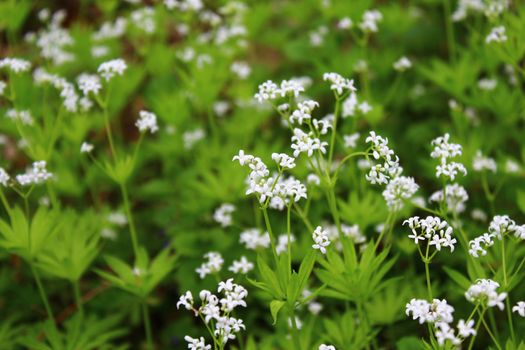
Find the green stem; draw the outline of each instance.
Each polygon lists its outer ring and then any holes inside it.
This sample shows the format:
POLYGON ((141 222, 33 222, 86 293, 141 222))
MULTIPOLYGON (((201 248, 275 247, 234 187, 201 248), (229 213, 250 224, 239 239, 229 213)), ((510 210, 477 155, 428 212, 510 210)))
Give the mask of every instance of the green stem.
POLYGON ((288 268, 289 278, 291 278, 292 270, 292 265, 291 244, 291 203, 289 203, 287 209, 287 233, 288 243, 287 247, 288 251, 288 268))
POLYGON ((336 101, 334 114, 334 118, 330 144, 328 160, 327 167, 326 171, 329 178, 329 169, 331 165, 333 157, 335 146, 337 130, 337 124, 340 112, 341 102, 341 100, 337 97, 336 96, 336 101))
POLYGON ((295 350, 301 350, 301 346, 300 344, 297 324, 295 316, 293 309, 290 312, 290 319, 292 327, 292 336, 291 334, 293 345, 295 350))
POLYGON ((127 217, 129 223, 131 239, 133 247, 135 258, 138 256, 138 249, 139 251, 138 245, 137 234, 136 229, 133 218, 131 208, 129 201, 129 198, 126 186, 124 183, 121 183, 120 186, 124 202, 125 209, 127 217))
MULTIPOLYGON (((505 240, 502 236, 501 245, 502 262, 504 281, 504 290, 507 291, 508 289, 508 281, 507 276, 506 261, 505 240)), ((510 331, 512 340, 514 341, 515 339, 515 335, 511 312, 509 296, 507 296, 506 301, 506 310, 509 326, 510 331)))
POLYGON ((481 318, 481 322, 482 322, 487 332, 494 343, 498 350, 502 350, 501 346, 499 344, 494 335, 490 329, 490 328, 485 321, 484 318, 481 318))
POLYGON ((267 208, 263 206, 261 209, 262 209, 265 223, 270 239, 271 246, 273 255, 275 261, 276 267, 279 265, 277 253, 276 251, 275 240, 272 229, 267 210, 267 208))
POLYGON ((43 303, 49 320, 53 325, 55 325, 54 316, 50 305, 44 288, 39 275, 37 271, 34 267, 31 261, 30 263, 30 267, 35 280, 43 303))
POLYGON ((430 263, 428 257, 430 244, 427 244, 426 252, 424 261, 425 269, 426 280, 428 296, 429 296, 429 300, 432 301, 433 299, 431 285, 430 276, 429 265, 430 263))
MULTIPOLYGON (((476 337, 479 332, 479 329, 482 323, 481 319, 482 320, 483 319, 486 309, 484 309, 480 314, 480 320, 477 322, 476 327, 476 331, 475 335, 472 336, 468 347, 468 350, 470 350, 472 349, 475 342, 476 337)), ((476 306, 476 308, 474 311, 478 308, 476 306)))
POLYGON ((447 40, 447 44, 449 52, 450 61, 455 62, 456 53, 456 49, 454 35, 453 26, 451 16, 450 0, 444 0, 444 11, 446 31, 447 40))
POLYGON ((77 307, 77 309, 82 320, 84 317, 84 310, 82 301, 81 296, 79 282, 78 280, 73 282, 72 281, 74 292, 75 300, 77 307))
POLYGON ((152 334, 150 320, 149 310, 148 306, 145 301, 142 303, 143 319, 146 336, 148 350, 153 350, 154 348, 152 338, 152 334))

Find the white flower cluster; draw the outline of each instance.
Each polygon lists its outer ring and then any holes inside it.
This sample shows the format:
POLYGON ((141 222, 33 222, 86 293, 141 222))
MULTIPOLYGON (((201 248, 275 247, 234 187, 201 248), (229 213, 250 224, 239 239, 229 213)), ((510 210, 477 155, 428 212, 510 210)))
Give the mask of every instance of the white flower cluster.
MULTIPOLYGON (((355 244, 361 244, 366 243, 366 237, 361 230, 357 224, 351 225, 341 224, 341 230, 343 235, 348 238, 355 244)), ((338 251, 342 251, 343 246, 340 238, 338 229, 336 225, 325 225, 325 230, 328 234, 329 241, 333 243, 335 247, 338 251)))
POLYGON ((202 280, 206 275, 219 272, 222 268, 224 261, 221 254, 217 252, 208 252, 203 256, 208 260, 199 266, 196 270, 202 280))
POLYGON ((256 250, 260 248, 268 248, 270 244, 270 237, 268 232, 262 232, 257 228, 251 228, 253 229, 248 229, 240 233, 240 243, 244 245, 248 249, 252 250, 256 250))
POLYGON ((274 160, 281 169, 291 169, 295 167, 295 158, 291 157, 284 153, 272 153, 272 160, 274 160))
POLYGON ((506 234, 513 234, 518 238, 525 239, 525 225, 518 225, 507 215, 495 215, 489 225, 488 233, 484 233, 469 242, 469 254, 474 257, 485 256, 487 252, 486 248, 492 246, 494 243, 494 237, 501 241, 506 234))
POLYGON ((305 100, 297 104, 297 109, 293 111, 290 116, 289 121, 293 124, 296 120, 299 125, 302 125, 304 121, 309 122, 312 118, 311 114, 313 110, 317 107, 319 107, 319 103, 315 101, 311 100, 305 100))
POLYGON ((382 160, 382 163, 371 165, 369 173, 365 176, 368 181, 373 184, 388 184, 391 179, 396 177, 402 173, 402 169, 399 165, 399 158, 395 155, 393 150, 388 147, 388 139, 378 135, 372 130, 365 141, 371 144, 372 155, 375 160, 382 160))
POLYGON ((86 97, 91 92, 96 95, 97 95, 102 87, 99 76, 91 74, 82 74, 77 77, 77 83, 79 88, 83 93, 86 97))
MULTIPOLYGON (((238 155, 233 157, 233 161, 238 161, 241 166, 248 166, 251 170, 247 180, 248 186, 246 193, 248 195, 254 193, 258 198, 260 203, 264 203, 270 197, 270 207, 278 209, 282 209, 292 201, 298 202, 302 198, 307 198, 306 187, 298 180, 292 177, 282 179, 281 176, 271 176, 267 167, 261 159, 252 155, 245 154, 243 150, 240 150, 238 155)), ((275 154, 272 158, 277 161, 280 167, 287 168, 295 164, 288 156, 281 154, 275 154)))
POLYGON ((238 77, 238 78, 243 80, 247 78, 248 78, 251 73, 251 69, 248 63, 240 61, 236 61, 231 64, 230 70, 238 77))
POLYGON ((438 137, 432 141, 433 149, 430 157, 439 159, 440 164, 436 166, 436 177, 443 176, 452 180, 456 179, 455 178, 459 171, 465 175, 468 174, 463 164, 449 160, 462 154, 462 149, 461 145, 452 143, 449 142, 450 136, 447 132, 445 135, 438 137))
POLYGON ((8 181, 10 180, 10 176, 9 175, 5 170, 6 169, 0 168, 0 184, 5 187, 9 186, 8 185, 8 181))
POLYGON ((465 188, 456 183, 452 184, 445 185, 445 196, 444 196, 443 190, 436 191, 430 196, 429 201, 438 203, 442 202, 446 200, 447 211, 454 213, 462 213, 465 209, 465 204, 469 197, 467 192, 465 188))
POLYGON ((24 59, 7 57, 0 60, 0 69, 5 68, 9 69, 12 72, 17 74, 19 73, 28 71, 31 67, 31 63, 28 61, 24 59))
POLYGON ((80 152, 83 153, 91 153, 93 151, 94 147, 92 144, 85 142, 84 141, 81 145, 80 152))
POLYGON ((377 24, 383 19, 382 14, 377 10, 368 10, 366 11, 365 11, 362 17, 362 21, 359 23, 359 27, 362 31, 367 33, 372 32, 377 32, 378 28, 377 24))
POLYGON ((34 120, 29 110, 22 110, 8 109, 5 116, 9 119, 15 122, 19 122, 24 125, 30 126, 34 124, 34 120))
POLYGON ((489 1, 473 0, 459 0, 458 4, 456 9, 452 15, 452 20, 457 22, 463 20, 467 17, 469 13, 479 13, 484 14, 488 18, 492 19, 498 16, 506 10, 507 10, 510 4, 510 0, 493 0, 489 1))
POLYGON ((230 271, 237 274, 239 273, 246 274, 254 268, 254 264, 248 260, 245 256, 240 256, 242 257, 238 260, 234 260, 231 266, 227 269, 230 271))
POLYGON ((148 34, 154 33, 156 28, 155 23, 155 17, 154 19, 155 13, 152 7, 144 7, 133 11, 130 16, 131 17, 131 21, 135 27, 139 28, 139 29, 148 34))
POLYGON ((457 325, 457 334, 451 324, 454 320, 453 316, 454 308, 448 304, 446 300, 433 299, 432 303, 421 299, 412 299, 406 306, 406 316, 412 315, 413 320, 418 320, 420 324, 427 323, 433 324, 435 337, 438 341, 439 345, 443 346, 448 340, 453 346, 458 346, 468 337, 472 335, 476 335, 476 331, 474 328, 475 321, 471 319, 464 321, 462 318, 457 325))
POLYGON ((7 84, 3 81, 0 80, 0 96, 4 95, 5 90, 7 86, 7 84))
POLYGON ((476 304, 479 303, 488 307, 492 307, 497 306, 501 310, 505 308, 503 301, 507 298, 507 293, 498 293, 497 290, 500 286, 497 282, 489 279, 478 279, 475 284, 471 285, 467 291, 465 292, 465 296, 468 301, 476 304))
POLYGON ((412 66, 412 62, 406 57, 404 56, 400 58, 395 62, 394 61, 393 67, 396 71, 403 72, 411 68, 412 66))
POLYGON ((325 155, 326 151, 326 147, 328 146, 328 143, 317 138, 312 131, 306 133, 302 130, 298 128, 294 128, 293 132, 294 134, 291 139, 292 143, 291 148, 293 149, 293 153, 294 157, 298 157, 302 153, 306 153, 308 157, 312 157, 314 151, 318 151, 325 155))
POLYGON ((232 225, 232 218, 231 214, 236 210, 235 206, 229 203, 225 203, 216 209, 213 215, 213 219, 217 222, 223 227, 227 227, 232 225))
POLYGON ((40 50, 40 56, 51 61, 53 65, 58 66, 74 60, 74 55, 66 51, 66 47, 70 46, 74 44, 73 38, 67 29, 63 28, 62 26, 66 18, 66 13, 63 9, 56 12, 50 17, 50 13, 48 9, 44 9, 39 12, 39 19, 44 22, 47 22, 47 26, 36 33, 29 33, 26 37, 29 41, 34 42, 40 50))
MULTIPOLYGON (((177 308, 182 306, 186 309, 194 312, 195 316, 200 316, 209 328, 213 329, 213 338, 221 344, 226 344, 228 341, 236 338, 236 334, 245 329, 245 326, 242 319, 235 318, 230 316, 234 309, 240 306, 245 307, 247 306, 245 299, 249 293, 243 286, 233 283, 233 278, 228 280, 219 282, 217 292, 224 294, 221 298, 207 290, 200 291, 199 296, 201 300, 201 306, 196 309, 192 293, 188 291, 180 297, 177 303, 177 308)), ((194 339, 188 337, 187 341, 191 343, 194 339)), ((197 343, 203 344, 202 337, 197 343)))
POLYGON ((188 150, 192 149, 198 141, 199 141, 205 138, 206 134, 204 130, 200 128, 199 128, 192 131, 187 131, 183 133, 183 140, 184 148, 188 150))
POLYGON ((497 165, 494 159, 483 155, 481 151, 479 150, 478 150, 475 155, 474 159, 473 160, 473 169, 478 172, 481 172, 486 170, 491 171, 494 173, 497 171, 497 165))
POLYGON ((128 22, 125 18, 120 17, 116 18, 114 22, 104 22, 98 30, 92 35, 92 39, 97 42, 103 41, 109 39, 115 39, 120 37, 125 34, 128 22))
POLYGON ((347 98, 343 101, 341 114, 342 118, 355 117, 358 109, 363 115, 365 115, 370 112, 372 108, 368 102, 366 101, 359 102, 359 100, 356 93, 351 92, 347 98))
POLYGON ((503 26, 498 26, 493 28, 486 38, 485 41, 487 44, 494 42, 495 43, 500 43, 505 42, 507 41, 506 28, 503 26))
POLYGON ((383 196, 389 209, 393 211, 400 211, 403 207, 404 201, 412 198, 417 191, 419 187, 415 182, 415 180, 411 177, 402 176, 398 176, 391 180, 387 185, 385 189, 382 193, 383 196))
POLYGON ((313 233, 312 232, 312 237, 315 243, 312 246, 312 248, 317 249, 321 251, 321 253, 326 254, 326 247, 330 245, 330 241, 329 237, 328 232, 321 227, 322 226, 317 226, 313 233))
POLYGON ((288 80, 283 80, 279 86, 270 80, 263 83, 258 87, 258 93, 255 94, 255 99, 260 103, 265 102, 269 102, 275 100, 280 97, 290 96, 297 97, 300 93, 304 91, 304 87, 298 80, 294 79, 288 80))
POLYGON ((116 59, 101 63, 98 69, 98 73, 107 81, 111 80, 115 75, 122 75, 127 68, 126 62, 122 59, 116 59))
POLYGON ((48 180, 53 177, 53 174, 47 171, 46 166, 46 161, 37 161, 33 163, 31 168, 26 171, 26 173, 22 174, 16 176, 16 179, 19 184, 23 186, 27 186, 36 184, 40 184, 48 180))
POLYGON ((453 230, 445 220, 442 220, 438 217, 428 216, 421 220, 417 215, 404 221, 402 225, 407 224, 413 233, 407 237, 412 238, 417 245, 421 241, 427 240, 430 246, 435 246, 436 250, 440 251, 442 247, 450 248, 451 252, 453 252, 457 240, 452 236, 453 230))
POLYGON ((346 78, 337 73, 332 72, 330 73, 323 73, 323 81, 327 81, 331 84, 330 89, 334 91, 337 96, 341 96, 348 92, 354 92, 357 90, 354 86, 354 81, 346 78))
MULTIPOLYGON (((288 235, 286 234, 282 234, 277 237, 276 251, 277 255, 279 255, 287 251, 288 247, 288 235)), ((290 234, 290 243, 295 242, 296 238, 293 234, 290 234)))
POLYGON ((139 113, 139 118, 136 122, 135 124, 139 130, 141 132, 145 132, 149 130, 152 134, 158 131, 157 116, 153 113, 148 111, 142 110, 139 113))
POLYGON ((58 75, 49 73, 43 69, 39 68, 33 72, 33 78, 36 84, 50 83, 54 88, 60 91, 60 96, 63 100, 64 108, 68 111, 74 113, 78 111, 79 105, 85 112, 91 108, 92 104, 91 100, 86 96, 79 98, 74 86, 74 85, 58 75))
POLYGON ((203 337, 197 338, 193 338, 189 336, 186 335, 184 338, 185 340, 188 344, 188 349, 191 350, 211 350, 211 345, 207 345, 204 338, 203 337))

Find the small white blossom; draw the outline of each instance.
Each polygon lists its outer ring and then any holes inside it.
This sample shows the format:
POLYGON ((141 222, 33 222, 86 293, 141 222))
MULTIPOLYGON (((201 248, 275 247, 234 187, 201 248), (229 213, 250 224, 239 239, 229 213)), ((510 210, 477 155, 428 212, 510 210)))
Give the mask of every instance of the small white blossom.
POLYGON ((16 176, 17 181, 20 185, 25 186, 36 184, 40 184, 48 180, 53 177, 53 174, 47 171, 46 166, 46 161, 37 161, 33 163, 31 168, 26 171, 28 172, 16 176))
POLYGON ((115 75, 122 75, 127 68, 126 62, 122 59, 115 59, 102 63, 98 68, 98 73, 107 81, 111 80, 115 75))
POLYGON ((232 264, 228 269, 230 271, 237 274, 238 273, 246 274, 254 268, 254 264, 248 260, 245 256, 241 256, 240 260, 234 260, 232 264))
POLYGON ((0 168, 0 183, 2 186, 7 187, 8 185, 8 181, 10 180, 10 176, 8 174, 5 170, 6 169, 0 168))
POLYGON ((507 298, 507 293, 498 293, 496 288, 499 288, 499 284, 493 280, 487 279, 478 279, 475 284, 471 285, 467 291, 465 292, 465 296, 468 301, 474 303, 480 303, 486 306, 491 307, 497 306, 501 310, 505 308, 503 301, 507 298))
POLYGON ((482 171, 487 170, 491 171, 495 173, 497 170, 497 165, 494 159, 489 157, 484 156, 480 150, 478 150, 475 155, 474 159, 473 160, 473 169, 478 172, 482 171))
POLYGON ((357 132, 350 135, 343 135, 344 143, 345 147, 348 148, 354 148, 357 146, 357 142, 360 136, 360 133, 357 132))
POLYGON ((403 72, 411 68, 412 67, 412 63, 407 57, 403 56, 395 62, 394 62, 393 66, 396 71, 403 72))
POLYGON ((97 95, 102 87, 100 80, 100 79, 97 75, 85 74, 81 74, 77 79, 77 83, 79 88, 83 93, 85 95, 89 95, 90 91, 91 92, 96 95, 97 95))
POLYGON ((199 266, 196 270, 202 280, 206 275, 218 272, 221 270, 224 261, 220 253, 216 252, 208 252, 203 256, 208 260, 199 266))
POLYGON ((31 67, 31 63, 28 61, 23 59, 17 58, 11 58, 7 57, 0 60, 0 69, 2 68, 6 68, 10 70, 12 72, 17 74, 19 73, 28 71, 31 67))
POLYGON ((377 24, 382 20, 382 14, 377 10, 367 10, 369 11, 365 11, 362 17, 362 21, 359 24, 359 28, 364 32, 377 32, 378 28, 377 24))
POLYGON ((235 206, 229 203, 225 203, 220 206, 220 207, 216 209, 213 215, 213 217, 216 222, 220 223, 222 227, 227 227, 232 225, 232 218, 231 214, 235 211, 235 206))
POLYGON ((136 122, 135 125, 136 125, 140 132, 145 132, 149 130, 151 132, 149 133, 154 133, 159 130, 158 129, 157 118, 155 114, 151 112, 143 110, 142 109, 139 113, 139 118, 136 122))
POLYGON ((354 86, 354 81, 346 78, 337 73, 323 73, 323 80, 327 81, 331 84, 330 89, 334 91, 339 96, 343 95, 347 91, 354 92, 357 90, 354 86))
POLYGON ((312 235, 313 241, 314 239, 315 244, 312 245, 312 248, 317 249, 321 251, 321 253, 326 254, 326 247, 331 243, 329 239, 328 234, 321 226, 317 226, 312 235))
POLYGON ((272 153, 272 160, 274 160, 279 166, 280 167, 284 169, 291 169, 295 167, 295 158, 291 157, 284 153, 272 153))
POLYGON ((525 302, 523 301, 519 301, 514 307, 513 305, 512 312, 517 312, 521 317, 525 317, 525 302))
POLYGON ((80 151, 82 153, 91 153, 93 151, 94 147, 92 144, 85 142, 83 142, 81 146, 80 151))
POLYGON ((494 42, 495 43, 499 43, 506 42, 507 40, 506 30, 504 26, 498 26, 493 28, 492 28, 491 32, 488 34, 485 40, 487 44, 494 42))

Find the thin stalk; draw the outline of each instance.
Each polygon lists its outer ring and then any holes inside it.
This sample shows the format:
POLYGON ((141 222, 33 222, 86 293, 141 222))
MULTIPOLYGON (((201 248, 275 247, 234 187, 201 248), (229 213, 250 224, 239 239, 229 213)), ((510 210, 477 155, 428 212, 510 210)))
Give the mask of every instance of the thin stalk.
MULTIPOLYGON (((507 274, 506 263, 506 258, 505 243, 504 236, 501 242, 502 266, 503 268, 504 286, 504 288, 507 292, 508 284, 507 274)), ((509 296, 506 299, 506 310, 509 326, 510 331, 512 340, 514 341, 515 339, 515 334, 514 329, 511 312, 509 296)))
POLYGON ((271 225, 266 207, 262 207, 263 214, 265 222, 266 227, 270 237, 270 241, 273 255, 275 261, 276 267, 279 265, 277 253, 276 251, 275 240, 271 226, 271 225))
POLYGON ((127 218, 129 223, 130 231, 131 238, 135 257, 139 256, 138 255, 138 244, 136 228, 134 222, 130 205, 129 200, 129 198, 126 186, 124 183, 121 183, 120 186, 124 202, 125 209, 127 218))
POLYGON ((428 243, 427 245, 426 252, 424 261, 425 269, 426 280, 428 296, 429 296, 429 300, 432 301, 433 297, 432 296, 432 292, 430 278, 429 264, 430 264, 428 257, 429 249, 430 245, 428 243))
POLYGON ((447 41, 447 45, 449 52, 450 61, 455 62, 456 52, 455 40, 454 36, 453 25, 451 19, 451 13, 450 0, 444 0, 444 11, 446 31, 447 41))
POLYGON ((30 267, 35 280, 43 303, 49 320, 54 325, 55 325, 54 316, 50 305, 44 288, 39 275, 37 271, 34 267, 32 263, 30 263, 30 267))
POLYGON ((336 140, 337 128, 337 124, 338 118, 340 113, 341 103, 340 99, 336 97, 336 101, 334 114, 334 118, 330 144, 328 160, 327 167, 327 173, 329 176, 329 168, 332 162, 335 145, 336 140))
POLYGON ((83 304, 80 291, 79 281, 78 280, 73 282, 72 283, 74 291, 75 301, 77 308, 78 311, 81 318, 82 320, 84 317, 84 313, 83 304))
POLYGON ((487 332, 494 343, 498 350, 502 350, 501 346, 499 344, 494 335, 490 329, 490 327, 489 327, 484 319, 485 318, 481 318, 481 322, 482 322, 487 332))
POLYGON ((143 317, 143 321, 146 335, 147 343, 148 350, 154 350, 153 342, 152 339, 152 335, 150 319, 149 310, 148 306, 145 301, 142 304, 143 317))
POLYGON ((288 268, 289 278, 291 278, 292 270, 292 265, 291 244, 291 204, 289 204, 287 208, 287 234, 288 242, 287 246, 288 254, 288 268))
MULTIPOLYGON (((486 309, 484 309, 480 314, 480 320, 477 322, 475 330, 476 332, 471 338, 469 345, 467 350, 471 350, 472 349, 475 342, 476 337, 479 332, 479 329, 482 323, 481 319, 482 320, 483 319, 486 309)), ((474 311, 478 308, 476 306, 476 308, 474 311)), ((472 318, 472 315, 471 316, 472 318)))
POLYGON ((295 317, 294 311, 292 309, 290 312, 290 318, 292 327, 292 336, 291 334, 293 345, 295 350, 301 350, 301 346, 300 344, 298 330, 297 323, 295 317))

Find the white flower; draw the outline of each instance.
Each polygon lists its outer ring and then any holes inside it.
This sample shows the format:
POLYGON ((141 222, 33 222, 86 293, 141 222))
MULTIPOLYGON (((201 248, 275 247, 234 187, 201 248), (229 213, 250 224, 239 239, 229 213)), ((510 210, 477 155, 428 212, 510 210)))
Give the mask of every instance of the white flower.
POLYGON ((270 238, 268 232, 261 232, 258 228, 249 229, 241 232, 239 242, 244 245, 248 249, 255 250, 261 248, 268 248, 270 245, 270 238))
POLYGON ((495 89, 497 85, 497 80, 495 79, 483 78, 478 81, 478 87, 482 90, 487 91, 491 91, 495 89))
POLYGON ((344 146, 347 148, 354 148, 357 146, 357 142, 360 136, 360 133, 357 132, 350 135, 343 135, 344 142, 344 146))
POLYGON ((213 104, 213 109, 215 113, 218 117, 223 117, 227 112, 230 108, 230 104, 226 101, 218 101, 213 104))
POLYGON ((149 130, 152 134, 159 130, 158 129, 157 118, 155 114, 154 113, 143 110, 142 109, 139 113, 139 118, 135 124, 139 130, 141 132, 145 132, 149 130))
POLYGON ((321 344, 318 349, 319 350, 336 350, 336 348, 332 345, 321 344))
POLYGON ((184 148, 188 150, 192 149, 197 142, 205 138, 206 135, 204 130, 199 128, 192 131, 187 131, 182 134, 183 138, 184 148))
POLYGON ((475 321, 471 319, 467 322, 465 322, 462 318, 458 323, 457 325, 458 333, 462 338, 466 338, 470 336, 474 336, 476 335, 476 331, 474 328, 475 321))
MULTIPOLYGON (((282 234, 278 236, 276 248, 276 253, 279 255, 284 252, 287 251, 289 242, 288 241, 288 235, 286 234, 282 234)), ((294 235, 292 233, 290 236, 290 243, 294 242, 296 240, 294 235)))
POLYGON ((191 350, 209 350, 211 349, 211 345, 206 345, 205 340, 203 337, 197 338, 193 338, 189 336, 186 335, 184 338, 187 343, 188 341, 188 349, 191 350))
POLYGON ((353 25, 353 24, 352 20, 348 17, 343 17, 337 24, 337 28, 341 30, 343 30, 350 29, 353 25))
POLYGON ((155 31, 155 20, 154 16, 155 14, 153 9, 149 7, 145 7, 135 10, 131 14, 131 21, 133 24, 135 26, 146 33, 150 34, 155 31))
POLYGON ((378 30, 377 23, 382 20, 382 14, 377 10, 367 10, 369 11, 365 11, 363 15, 362 20, 359 24, 359 27, 362 31, 367 32, 377 32, 378 30))
POLYGON ((288 80, 283 80, 280 85, 279 91, 282 97, 289 96, 298 97, 300 93, 304 91, 304 87, 301 84, 301 83, 296 80, 292 79, 288 80))
POLYGON ((514 307, 513 305, 512 312, 517 312, 521 317, 525 317, 525 302, 523 301, 519 301, 514 307))
POLYGON ((443 246, 449 248, 453 253, 457 240, 452 236, 453 230, 445 220, 442 220, 438 217, 428 216, 421 220, 417 215, 404 221, 403 225, 407 224, 411 230, 412 234, 407 237, 412 238, 417 245, 421 241, 427 240, 429 245, 434 246, 439 252, 443 246))
POLYGON ((126 62, 122 59, 115 59, 102 63, 98 68, 98 72, 107 82, 111 79, 116 75, 122 75, 127 68, 126 62))
POLYGON ((239 273, 246 274, 254 268, 254 264, 247 260, 246 256, 241 256, 240 260, 234 260, 232 264, 228 269, 230 271, 234 273, 239 273))
POLYGON ((7 87, 7 84, 3 81, 0 80, 0 96, 4 95, 5 88, 7 87))
POLYGON ((497 306, 501 310, 505 308, 503 301, 507 298, 507 293, 499 293, 495 290, 499 288, 499 284, 493 280, 487 279, 478 279, 475 284, 471 285, 467 291, 465 292, 465 296, 468 301, 474 303, 480 303, 489 307, 497 306))
POLYGON ((387 185, 385 190, 382 193, 383 196, 390 210, 394 211, 398 211, 402 209, 405 200, 410 200, 417 191, 419 187, 415 182, 415 180, 411 177, 402 176, 398 176, 390 181, 387 185))
POLYGON ((372 130, 364 142, 371 143, 372 156, 376 160, 382 160, 383 164, 370 164, 370 172, 365 176, 366 180, 373 184, 388 184, 390 180, 398 176, 402 173, 402 169, 399 165, 399 158, 395 155, 393 150, 388 147, 388 139, 378 135, 372 130))
POLYGON ((6 171, 2 168, 0 168, 0 184, 6 187, 8 186, 8 182, 10 179, 10 177, 6 171))
POLYGON ((469 197, 467 192, 465 188, 456 183, 453 184, 447 185, 446 184, 445 191, 446 196, 443 196, 443 190, 438 191, 434 193, 430 196, 429 201, 434 202, 441 202, 446 199, 447 212, 458 213, 462 213, 465 209, 465 204, 469 197))
POLYGON ((81 146, 80 151, 82 153, 91 153, 93 151, 94 147, 92 144, 85 142, 83 142, 81 146))
POLYGON ((15 121, 19 121, 24 125, 30 126, 34 124, 34 120, 29 110, 22 110, 9 109, 6 113, 6 117, 11 120, 17 122, 15 121))
POLYGON ((344 118, 351 117, 355 116, 355 112, 358 105, 357 95, 353 92, 349 94, 349 96, 343 101, 342 106, 342 111, 341 116, 344 118))
POLYGON ((280 92, 279 88, 275 83, 270 80, 260 84, 258 88, 259 92, 255 94, 255 98, 258 102, 262 102, 269 101, 276 99, 280 94, 280 92))
POLYGON ((461 145, 452 143, 449 142, 450 136, 448 133, 433 140, 431 143, 434 147, 431 153, 431 157, 439 159, 439 163, 436 167, 436 177, 444 176, 453 181, 458 173, 467 174, 466 169, 463 164, 451 161, 450 159, 462 155, 462 149, 461 145))
POLYGON ((343 77, 340 74, 331 72, 333 73, 323 73, 323 80, 331 83, 330 88, 332 90, 339 96, 343 95, 347 91, 354 92, 357 90, 354 86, 354 81, 343 77))
POLYGON ((272 160, 274 160, 279 166, 280 167, 284 169, 291 169, 295 167, 295 158, 291 157, 284 153, 272 153, 272 160))
POLYGON ((128 223, 127 216, 123 213, 118 211, 114 211, 109 214, 107 218, 108 222, 114 225, 116 225, 122 227, 127 225, 128 223))
POLYGON ((499 43, 505 42, 508 39, 506 34, 506 30, 504 26, 498 26, 493 28, 492 28, 491 32, 487 35, 485 41, 487 44, 492 42, 499 43))
POLYGON ((14 73, 19 74, 17 73, 25 72, 29 70, 31 66, 30 62, 26 60, 18 58, 11 58, 7 57, 0 60, 0 69, 2 68, 6 68, 13 72, 14 73))
POLYGON ((406 57, 404 56, 400 58, 395 62, 394 62, 393 66, 396 71, 403 72, 407 70, 412 67, 412 62, 406 57))
POLYGON ((238 78, 243 79, 244 79, 248 78, 251 73, 251 69, 249 65, 245 62, 235 61, 237 62, 233 62, 230 68, 232 72, 236 74, 238 78))
POLYGON ((298 109, 294 111, 293 112, 290 116, 289 120, 292 124, 296 121, 297 121, 299 125, 303 124, 303 121, 310 121, 312 117, 311 114, 314 108, 319 107, 319 106, 318 102, 311 100, 304 100, 306 101, 299 102, 297 106, 298 109))
POLYGON ((453 320, 453 316, 454 308, 448 304, 446 300, 433 299, 432 303, 422 299, 413 299, 408 303, 406 305, 406 315, 408 316, 412 315, 413 320, 418 320, 420 324, 426 323, 451 323, 453 320))
POLYGON ((97 95, 102 87, 100 80, 100 78, 96 75, 86 74, 82 74, 77 78, 77 82, 79 89, 84 93, 82 94, 87 95, 91 92, 92 92, 96 95, 97 95))
POLYGON ((317 226, 312 235, 313 241, 314 239, 315 244, 312 245, 312 248, 317 249, 321 251, 321 253, 326 254, 326 247, 331 243, 329 239, 328 234, 321 226, 317 226))
POLYGON ((203 256, 208 260, 199 266, 196 270, 202 280, 206 275, 218 272, 221 270, 224 261, 220 253, 216 252, 208 252, 203 256))
POLYGON ((357 108, 361 111, 362 114, 367 114, 373 109, 371 105, 366 101, 364 101, 360 103, 357 108))
POLYGON ((491 171, 495 173, 497 170, 497 165, 494 159, 489 157, 484 156, 480 150, 478 150, 475 155, 474 159, 473 160, 473 169, 478 172, 482 171, 487 170, 491 171))
POLYGON ((326 146, 328 146, 328 143, 320 140, 319 138, 314 137, 313 132, 306 133, 299 128, 295 128, 293 131, 294 134, 291 139, 292 143, 291 147, 294 151, 292 156, 297 157, 302 153, 306 153, 308 157, 313 157, 313 152, 317 150, 324 154, 326 151, 326 146))
POLYGON ((37 161, 33 163, 31 168, 26 171, 28 172, 16 176, 16 179, 19 184, 23 186, 26 186, 34 184, 40 184, 52 178, 53 174, 48 172, 46 168, 46 161, 37 161))
POLYGON ((223 203, 220 207, 216 209, 213 215, 214 220, 219 223, 220 223, 222 227, 227 227, 232 225, 232 218, 231 214, 235 211, 235 206, 231 204, 227 203, 223 203))
POLYGON ((505 172, 509 173, 510 174, 514 174, 520 172, 521 169, 520 164, 511 159, 507 159, 505 163, 505 172))

